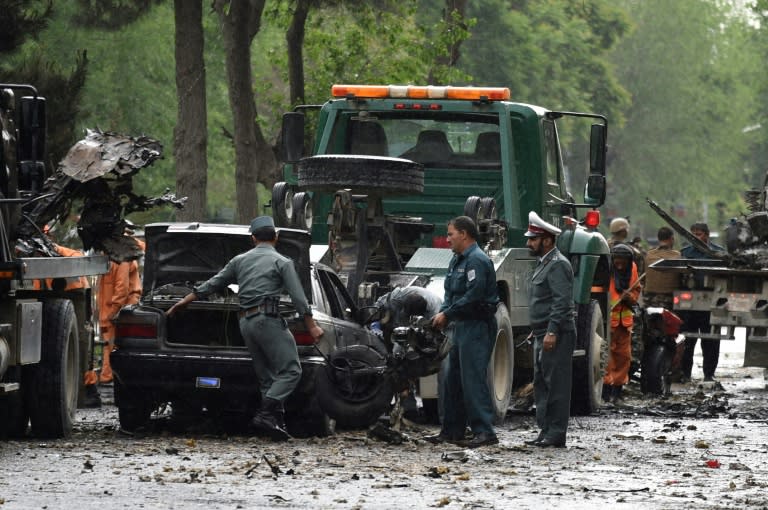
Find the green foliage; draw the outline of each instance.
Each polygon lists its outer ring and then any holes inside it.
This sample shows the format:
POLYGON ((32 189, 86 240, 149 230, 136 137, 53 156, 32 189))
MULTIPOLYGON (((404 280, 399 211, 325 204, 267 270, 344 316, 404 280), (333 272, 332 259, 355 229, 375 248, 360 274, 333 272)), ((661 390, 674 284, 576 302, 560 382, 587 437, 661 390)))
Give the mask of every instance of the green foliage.
POLYGON ((52 1, 0 0, 0 53, 6 53, 14 50, 24 42, 27 38, 34 37, 48 25, 48 20, 53 10, 52 1))
POLYGON ((81 25, 108 30, 116 30, 132 23, 148 12, 152 5, 164 0, 76 0, 79 8, 72 19, 77 25, 81 25))
MULTIPOLYGON (((651 197, 664 207, 681 206, 688 212, 685 223, 706 218, 716 202, 738 205, 741 192, 753 184, 750 170, 744 171, 753 136, 743 130, 755 122, 754 84, 756 55, 751 39, 752 30, 743 17, 729 11, 727 5, 703 0, 647 0, 642 2, 622 1, 635 23, 635 31, 619 44, 613 57, 620 79, 632 93, 633 99, 624 128, 611 132, 609 162, 610 182, 608 206, 609 215, 631 215, 645 232, 654 233, 662 221, 645 204, 644 197, 651 197)), ((730 209, 729 217, 739 211, 730 209)))
POLYGON ((608 59, 608 52, 628 29, 628 19, 622 11, 606 0, 594 0, 575 2, 568 0, 552 0, 532 2, 519 2, 510 10, 507 0, 481 0, 471 3, 469 15, 477 18, 477 28, 463 46, 460 67, 474 77, 475 83, 510 87, 514 100, 541 105, 553 109, 597 111, 609 117, 614 123, 623 121, 623 113, 629 102, 629 95, 616 78, 613 67, 608 59))

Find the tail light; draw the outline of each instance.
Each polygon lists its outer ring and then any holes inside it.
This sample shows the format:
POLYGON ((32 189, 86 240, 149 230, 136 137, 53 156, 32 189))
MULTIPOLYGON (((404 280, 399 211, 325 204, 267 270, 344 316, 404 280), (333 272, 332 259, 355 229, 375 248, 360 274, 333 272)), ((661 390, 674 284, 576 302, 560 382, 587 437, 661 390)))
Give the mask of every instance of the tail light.
POLYGON ((300 331, 293 334, 295 341, 297 345, 302 345, 306 346, 315 345, 316 341, 309 332, 304 331, 300 331))
POLYGON ((157 338, 157 326, 155 323, 147 324, 139 324, 127 323, 129 324, 118 323, 116 326, 116 336, 119 337, 148 338, 157 338))
POLYGON ((448 241, 447 236, 435 236, 432 240, 432 247, 435 248, 450 248, 450 245, 448 241))

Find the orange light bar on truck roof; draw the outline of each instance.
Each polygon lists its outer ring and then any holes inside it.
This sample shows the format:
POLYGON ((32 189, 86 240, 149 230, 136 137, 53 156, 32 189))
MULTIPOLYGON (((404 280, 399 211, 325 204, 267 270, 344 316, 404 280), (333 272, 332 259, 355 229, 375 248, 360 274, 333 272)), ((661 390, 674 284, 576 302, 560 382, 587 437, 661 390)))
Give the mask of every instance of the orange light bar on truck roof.
POLYGON ((331 95, 337 98, 397 98, 420 99, 448 99, 480 101, 478 100, 498 101, 509 100, 511 96, 510 88, 500 87, 469 87, 435 86, 391 85, 341 85, 337 84, 332 86, 331 95))

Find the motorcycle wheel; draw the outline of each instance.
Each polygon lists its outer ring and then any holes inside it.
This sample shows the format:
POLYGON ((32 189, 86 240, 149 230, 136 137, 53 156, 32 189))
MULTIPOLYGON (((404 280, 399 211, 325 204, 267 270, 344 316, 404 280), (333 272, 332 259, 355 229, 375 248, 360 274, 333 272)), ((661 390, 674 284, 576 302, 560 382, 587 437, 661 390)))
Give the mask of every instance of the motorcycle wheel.
POLYGON ((389 374, 376 373, 377 369, 387 365, 384 356, 369 346, 363 345, 353 345, 336 351, 329 356, 329 363, 324 370, 319 371, 316 378, 316 394, 320 409, 331 418, 335 419, 338 426, 344 428, 362 428, 372 425, 383 413, 388 411, 394 394, 393 380, 389 374))
POLYGON ((641 392, 662 395, 668 391, 668 386, 666 383, 666 375, 671 367, 673 353, 663 345, 657 344, 646 348, 641 366, 641 392))

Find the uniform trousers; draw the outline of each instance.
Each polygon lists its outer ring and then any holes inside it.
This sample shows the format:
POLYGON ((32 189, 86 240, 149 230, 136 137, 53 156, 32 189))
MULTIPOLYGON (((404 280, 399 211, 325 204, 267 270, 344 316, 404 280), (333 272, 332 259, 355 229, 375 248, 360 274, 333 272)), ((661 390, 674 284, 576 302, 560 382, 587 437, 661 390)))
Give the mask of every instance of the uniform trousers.
POLYGON ((570 404, 572 381, 572 359, 575 345, 576 331, 561 331, 556 339, 555 348, 551 351, 543 351, 543 341, 546 331, 535 331, 534 350, 534 399, 536 407, 536 421, 545 439, 556 441, 565 441, 570 413, 570 404))
POLYGON ((449 352, 444 384, 446 397, 442 399, 444 416, 442 430, 447 434, 454 437, 462 437, 467 423, 475 435, 483 433, 495 435, 492 424, 495 415, 487 382, 487 369, 493 351, 496 329, 496 320, 456 320, 452 346, 449 352))
POLYGON ((284 320, 280 317, 271 317, 259 312, 239 319, 240 331, 251 354, 255 370, 260 383, 261 399, 269 398, 284 402, 297 386, 300 380, 302 371, 295 341, 284 320))

